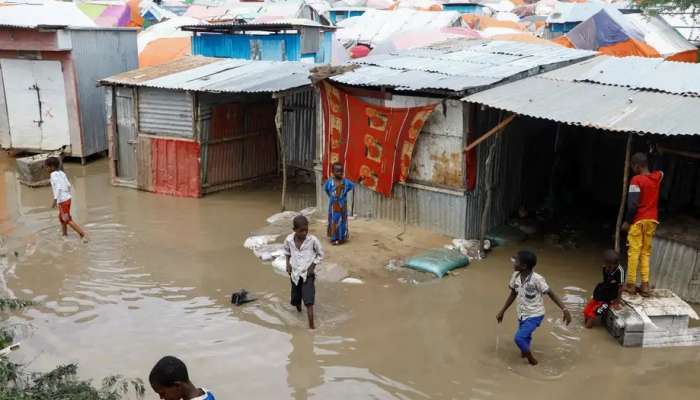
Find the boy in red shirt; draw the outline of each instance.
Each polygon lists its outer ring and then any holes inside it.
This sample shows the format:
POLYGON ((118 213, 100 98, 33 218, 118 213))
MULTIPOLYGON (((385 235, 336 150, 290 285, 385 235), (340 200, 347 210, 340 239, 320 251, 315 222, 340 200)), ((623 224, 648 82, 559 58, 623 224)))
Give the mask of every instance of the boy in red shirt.
POLYGON ((658 201, 663 172, 659 171, 650 172, 646 155, 642 153, 636 153, 631 158, 631 167, 635 174, 630 183, 627 204, 626 220, 622 227, 623 230, 628 231, 628 264, 626 285, 624 291, 634 295, 636 291, 637 272, 638 266, 641 278, 641 285, 640 294, 646 297, 650 295, 649 280, 650 259, 652 248, 652 240, 658 224, 658 201))

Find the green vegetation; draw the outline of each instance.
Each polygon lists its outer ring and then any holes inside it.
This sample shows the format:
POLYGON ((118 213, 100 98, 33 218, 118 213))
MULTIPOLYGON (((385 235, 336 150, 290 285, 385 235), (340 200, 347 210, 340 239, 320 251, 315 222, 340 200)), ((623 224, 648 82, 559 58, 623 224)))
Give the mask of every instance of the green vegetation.
MULTIPOLYGON (((90 381, 80 380, 77 376, 78 366, 74 364, 62 365, 47 373, 39 373, 28 371, 25 366, 11 362, 6 356, 0 356, 0 400, 119 400, 124 398, 127 394, 132 393, 138 398, 143 398, 145 391, 144 383, 139 379, 126 379, 120 375, 107 377, 101 383, 100 388, 94 387, 90 381)), ((32 302, 14 299, 0 298, 0 311, 20 309, 32 305, 32 302)), ((0 326, 0 349, 4 348, 11 344, 13 339, 13 332, 0 326)))

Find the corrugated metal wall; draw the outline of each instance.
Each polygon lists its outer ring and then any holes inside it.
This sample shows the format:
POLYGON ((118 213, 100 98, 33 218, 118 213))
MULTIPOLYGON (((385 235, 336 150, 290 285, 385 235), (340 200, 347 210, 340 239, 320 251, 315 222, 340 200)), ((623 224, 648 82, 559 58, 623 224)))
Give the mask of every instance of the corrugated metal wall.
POLYGON ((653 241, 653 250, 651 260, 651 268, 650 275, 651 283, 657 287, 670 289, 683 299, 690 302, 700 303, 700 251, 693 247, 687 246, 681 243, 662 238, 657 235, 653 241))
POLYGON ((312 171, 315 157, 316 143, 316 100, 313 88, 308 90, 284 97, 283 139, 285 144, 287 165, 312 171))
POLYGON ((104 88, 95 86, 98 80, 126 71, 138 68, 137 31, 121 30, 70 30, 73 49, 71 54, 73 59, 76 71, 78 96, 80 111, 80 123, 82 131, 82 155, 86 157, 93 154, 106 150, 108 145, 104 127, 106 122, 104 103, 104 88))
POLYGON ((200 147, 198 143, 189 141, 169 139, 151 138, 150 142, 151 152, 151 163, 153 191, 157 193, 186 197, 197 197, 201 196, 200 183, 200 167, 199 163, 200 147))
POLYGON ((252 49, 252 42, 260 43, 261 59, 275 61, 299 61, 301 53, 300 34, 282 34, 260 35, 232 34, 200 34, 192 38, 192 50, 194 55, 199 55, 212 57, 246 59, 251 59, 252 49), (284 43, 282 47, 279 45, 280 40, 284 43))
POLYGON ((274 124, 275 104, 271 99, 265 102, 247 103, 242 102, 218 104, 216 98, 199 97, 199 126, 202 145, 202 181, 207 192, 225 188, 229 185, 274 173, 277 169, 277 148, 276 129, 274 124), (217 130, 212 122, 213 114, 213 107, 222 107, 227 110, 229 117, 225 125, 225 129, 217 130))
POLYGON ((139 132, 152 134, 162 136, 171 136, 185 138, 193 138, 194 133, 193 122, 193 105, 192 96, 186 92, 159 89, 143 88, 138 88, 138 106, 139 132))

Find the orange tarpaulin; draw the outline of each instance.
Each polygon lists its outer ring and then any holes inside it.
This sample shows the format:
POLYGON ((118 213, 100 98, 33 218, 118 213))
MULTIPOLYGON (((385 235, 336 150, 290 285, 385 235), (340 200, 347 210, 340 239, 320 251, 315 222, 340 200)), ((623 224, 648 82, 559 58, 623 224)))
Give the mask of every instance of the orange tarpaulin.
POLYGON ((141 15, 139 6, 140 0, 128 0, 128 4, 130 8, 131 16, 130 24, 129 22, 128 26, 133 27, 143 27, 144 23, 144 19, 141 15))
POLYGON ((344 165, 347 178, 386 196, 390 196, 395 182, 405 182, 408 177, 415 144, 425 122, 434 109, 435 105, 405 108, 376 106, 365 102, 327 83, 320 85, 322 103, 325 117, 324 130, 325 143, 323 157, 324 177, 329 177, 331 165, 337 162, 344 165))
POLYGON ((157 39, 147 44, 143 50, 139 55, 139 64, 140 68, 163 64, 191 54, 191 38, 187 37, 178 37, 176 38, 163 38, 157 39))
POLYGON ((659 53, 655 49, 648 45, 635 39, 630 39, 608 46, 601 47, 597 50, 603 54, 619 57, 632 56, 648 57, 652 58, 657 57, 661 57, 659 53))
POLYGON ((694 50, 690 50, 678 53, 667 57, 666 60, 672 61, 683 62, 693 63, 697 63, 699 58, 698 50, 696 49, 694 50))

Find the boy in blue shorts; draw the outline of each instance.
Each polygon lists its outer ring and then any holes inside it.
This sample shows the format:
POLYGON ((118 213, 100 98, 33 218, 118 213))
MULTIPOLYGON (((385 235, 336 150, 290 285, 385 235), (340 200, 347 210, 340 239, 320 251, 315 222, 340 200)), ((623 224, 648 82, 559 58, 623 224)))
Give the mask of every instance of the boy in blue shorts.
POLYGON ((544 302, 544 297, 546 293, 563 312, 563 320, 568 325, 571 321, 571 315, 558 297, 549 287, 543 277, 533 271, 537 261, 536 255, 529 251, 520 251, 511 260, 514 267, 514 272, 509 283, 510 293, 502 309, 497 315, 497 321, 501 324, 505 312, 517 298, 517 313, 519 326, 514 339, 521 352, 521 356, 527 359, 531 365, 537 365, 538 361, 533 356, 530 347, 533 333, 540 325, 544 318, 545 313, 544 302))

